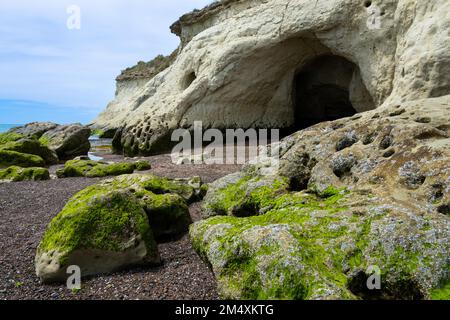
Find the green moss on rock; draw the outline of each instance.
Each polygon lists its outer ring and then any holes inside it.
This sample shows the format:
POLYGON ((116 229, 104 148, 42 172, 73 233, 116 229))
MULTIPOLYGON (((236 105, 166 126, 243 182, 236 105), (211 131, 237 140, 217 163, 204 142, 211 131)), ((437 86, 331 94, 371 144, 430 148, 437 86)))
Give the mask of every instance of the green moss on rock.
MULTIPOLYGON (((431 219, 420 216, 409 216, 409 210, 391 205, 386 201, 331 187, 319 194, 303 192, 295 193, 273 193, 280 188, 267 186, 254 188, 248 187, 259 179, 247 176, 224 188, 213 190, 214 197, 209 199, 209 205, 217 205, 213 209, 230 214, 242 198, 265 209, 252 216, 220 216, 201 221, 191 226, 190 234, 194 249, 211 265, 219 284, 219 291, 222 297, 228 299, 349 299, 372 298, 395 299, 417 299, 426 298, 431 290, 447 274, 449 249, 447 229, 443 225, 449 225, 449 221, 439 217, 431 219), (367 291, 365 270, 374 265, 381 269, 382 291, 367 291), (431 227, 435 232, 432 237, 427 235, 431 227), (364 203, 364 211, 359 207, 352 207, 364 203)), ((284 182, 277 181, 274 186, 283 186, 284 182)))
POLYGON ((187 201, 190 202, 194 200, 195 196, 195 191, 193 187, 189 186, 187 182, 183 182, 154 176, 147 176, 154 178, 149 178, 142 182, 143 187, 147 190, 151 192, 157 194, 165 194, 170 193, 177 194, 187 201))
POLYGON ((41 143, 40 141, 32 139, 22 139, 15 141, 6 143, 0 147, 0 149, 5 150, 14 151, 22 153, 40 156, 48 165, 57 164, 58 160, 56 153, 51 150, 46 146, 41 143))
POLYGON ((0 170, 0 180, 12 181, 12 182, 32 180, 30 181, 36 181, 49 180, 50 178, 49 171, 45 168, 24 168, 13 166, 6 169, 0 170))
POLYGON ((68 255, 75 250, 86 248, 94 248, 109 251, 119 251, 124 249, 128 240, 128 234, 134 230, 138 232, 150 252, 154 252, 156 249, 148 219, 137 200, 125 192, 112 192, 97 186, 92 186, 82 191, 73 197, 64 208, 51 222, 37 250, 46 251, 56 250, 62 253, 60 263, 63 264, 68 255))
POLYGON ((32 167, 41 167, 45 166, 45 161, 40 156, 34 155, 13 151, 0 149, 0 168, 11 167, 9 166, 32 167))
POLYGON ((123 175, 116 178, 103 181, 84 190, 72 197, 62 211, 51 222, 38 249, 36 259, 36 267, 38 275, 45 281, 60 280, 65 276, 62 270, 68 264, 82 264, 88 274, 96 274, 102 272, 108 272, 128 265, 152 263, 159 260, 157 251, 156 242, 179 234, 188 230, 188 226, 191 222, 186 200, 177 194, 166 191, 160 195, 145 189, 145 182, 150 181, 169 184, 169 180, 149 175, 123 175), (145 252, 142 248, 142 240, 145 244, 145 252))
POLYGON ((136 171, 146 171, 151 169, 152 168, 150 163, 147 161, 138 161, 134 163, 136 171))
POLYGON ((180 196, 176 194, 168 194, 156 195, 148 194, 144 197, 145 207, 145 211, 147 212, 151 226, 154 231, 154 235, 157 240, 173 237, 188 231, 188 227, 192 222, 190 216, 188 207, 185 200, 180 196))
POLYGON ((10 132, 6 132, 4 133, 0 133, 0 146, 9 142, 13 142, 21 139, 25 137, 21 134, 10 132))
POLYGON ((288 192, 289 184, 287 179, 282 177, 262 177, 258 176, 254 177, 247 175, 235 182, 227 184, 223 187, 215 188, 206 195, 203 207, 207 216, 221 215, 246 216, 250 216, 259 214, 261 210, 266 211, 274 206, 274 200, 279 196, 288 192))
POLYGON ((88 160, 82 160, 77 159, 66 162, 64 168, 58 170, 56 175, 60 178, 75 177, 88 177, 90 178, 99 177, 116 176, 124 174, 130 174, 134 172, 135 166, 133 163, 115 163, 111 164, 103 162, 88 160))
POLYGON ((450 281, 447 281, 447 283, 443 285, 443 286, 436 289, 431 292, 431 299, 434 300, 450 300, 450 281))

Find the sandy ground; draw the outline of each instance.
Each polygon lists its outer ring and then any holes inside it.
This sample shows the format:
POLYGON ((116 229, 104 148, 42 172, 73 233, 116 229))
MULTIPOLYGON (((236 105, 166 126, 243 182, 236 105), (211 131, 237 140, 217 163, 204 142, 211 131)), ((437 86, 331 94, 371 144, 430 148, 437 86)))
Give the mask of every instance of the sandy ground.
MULTIPOLYGON (((208 267, 197 255, 192 248, 187 234, 178 240, 158 245, 163 263, 160 267, 147 269, 133 269, 109 275, 99 276, 83 280, 81 292, 73 293, 63 285, 41 285, 34 271, 34 261, 35 251, 49 222, 60 211, 71 196, 88 186, 100 181, 100 179, 71 178, 37 182, 0 183, 0 299, 156 299, 217 299, 216 283, 213 275, 208 267)), ((176 165, 172 163, 169 154, 145 158, 152 164, 151 173, 172 178, 182 178, 200 176, 207 184, 225 175, 238 171, 241 166, 233 165, 176 165)), ((194 221, 199 219, 200 204, 191 205, 190 210, 194 221)), ((105 161, 124 161, 122 156, 107 155, 105 161)), ((49 169, 53 173, 60 166, 55 166, 49 169)), ((137 159, 125 159, 125 161, 135 161, 137 159)))

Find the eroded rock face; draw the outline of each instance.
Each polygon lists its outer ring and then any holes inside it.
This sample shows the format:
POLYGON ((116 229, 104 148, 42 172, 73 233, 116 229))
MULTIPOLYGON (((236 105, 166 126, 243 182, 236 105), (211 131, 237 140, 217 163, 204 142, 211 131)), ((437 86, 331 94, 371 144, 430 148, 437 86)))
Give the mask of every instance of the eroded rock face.
POLYGON ((191 221, 187 204, 197 192, 188 180, 171 180, 149 175, 124 175, 113 179, 104 181, 80 192, 70 199, 64 208, 51 222, 37 250, 35 261, 36 273, 43 282, 63 281, 67 279, 66 268, 71 265, 79 266, 83 277, 97 274, 106 273, 134 265, 152 266, 160 262, 156 242, 185 233, 191 221))
POLYGON ((243 171, 224 178, 210 185, 205 199, 203 212, 205 220, 192 225, 190 232, 194 247, 201 256, 210 263, 219 283, 219 291, 224 298, 265 299, 448 299, 450 252, 450 222, 448 209, 450 201, 450 140, 449 133, 450 95, 439 98, 421 100, 382 108, 347 119, 317 125, 288 137, 280 143, 280 166, 273 166, 273 161, 256 161, 246 166, 243 171), (374 267, 379 268, 381 275, 381 290, 368 290, 366 283, 374 267))
POLYGON ((183 39, 176 59, 168 68, 144 83, 133 85, 133 89, 119 96, 95 122, 96 126, 124 127, 115 138, 116 150, 130 155, 153 153, 176 127, 190 128, 194 121, 203 121, 204 128, 262 127, 283 128, 295 127, 296 114, 302 105, 296 104, 292 93, 296 75, 317 58, 330 55, 343 58, 354 65, 353 76, 343 81, 353 106, 359 112, 381 106, 449 94, 450 80, 448 69, 449 61, 448 13, 450 4, 445 0, 437 0, 431 5, 424 1, 398 0, 387 1, 305 0, 271 0, 267 1, 235 0, 218 2, 203 10, 194 12, 181 18, 171 29, 183 39), (368 21, 374 10, 381 15, 381 28, 368 28, 368 21))

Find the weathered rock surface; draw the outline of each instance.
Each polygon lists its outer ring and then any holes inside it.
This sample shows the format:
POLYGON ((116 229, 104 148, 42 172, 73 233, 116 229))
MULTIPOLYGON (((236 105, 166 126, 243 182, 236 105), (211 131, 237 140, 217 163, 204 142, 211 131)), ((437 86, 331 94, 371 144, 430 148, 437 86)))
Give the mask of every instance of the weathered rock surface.
POLYGON ((175 236, 187 231, 191 221, 187 204, 197 192, 188 180, 171 180, 149 175, 124 175, 117 178, 103 181, 76 194, 50 224, 37 250, 35 262, 37 275, 43 282, 63 281, 67 279, 66 268, 71 265, 79 265, 83 277, 113 271, 135 265, 151 266, 160 263, 156 242, 175 236))
POLYGON ((75 156, 85 155, 89 152, 90 146, 89 138, 91 134, 91 130, 88 127, 77 124, 73 124, 69 125, 62 125, 46 132, 39 140, 42 141, 51 149, 55 151, 61 160, 73 159, 75 156))
POLYGON ((416 0, 368 1, 326 0, 308 1, 271 0, 267 1, 241 0, 229 0, 216 3, 207 8, 182 17, 171 29, 183 40, 176 60, 166 69, 152 78, 139 83, 135 82, 120 94, 115 99, 95 122, 95 126, 124 128, 115 136, 116 149, 130 155, 153 153, 174 129, 181 127, 191 128, 194 121, 203 121, 204 128, 263 127, 288 128, 296 125, 296 118, 302 119, 302 101, 297 101, 293 94, 296 78, 315 59, 325 56, 341 57, 354 65, 353 72, 343 78, 329 70, 328 76, 336 77, 336 85, 348 90, 353 107, 359 112, 385 105, 442 96, 450 93, 449 53, 450 41, 448 33, 450 3, 445 0, 436 0, 431 3, 416 0), (371 17, 379 12, 380 28, 370 24, 371 17))
MULTIPOLYGON (((120 114, 126 112, 126 108, 131 101, 129 97, 138 93, 147 82, 166 69, 175 61, 178 50, 175 50, 171 55, 167 56, 160 55, 151 61, 146 63, 142 61, 136 65, 123 71, 116 79, 117 83, 116 89, 115 98, 108 106, 106 111, 101 113, 98 117, 99 121, 97 120, 92 126, 94 129, 101 130, 103 134, 99 134, 100 138, 113 138, 117 129, 122 127, 122 124, 109 122, 112 118, 120 116, 120 114)), ((147 96, 143 96, 140 100, 145 100, 147 96)))
POLYGON ((378 109, 347 119, 320 124, 292 135, 281 142, 279 166, 274 166, 272 161, 257 161, 246 166, 242 172, 224 178, 210 185, 205 199, 203 214, 205 218, 214 217, 194 224, 190 232, 194 246, 201 256, 210 263, 219 283, 219 290, 224 298, 265 299, 353 299, 361 298, 406 299, 449 299, 450 233, 449 205, 450 201, 450 140, 449 133, 450 95, 440 98, 420 100, 378 109), (381 273, 381 290, 368 290, 366 282, 374 267, 379 268, 381 273))
POLYGON ((10 129, 9 132, 19 134, 24 136, 25 137, 30 138, 34 137, 34 138, 38 139, 45 133, 50 130, 55 129, 58 125, 58 124, 50 122, 33 122, 22 126, 10 129))

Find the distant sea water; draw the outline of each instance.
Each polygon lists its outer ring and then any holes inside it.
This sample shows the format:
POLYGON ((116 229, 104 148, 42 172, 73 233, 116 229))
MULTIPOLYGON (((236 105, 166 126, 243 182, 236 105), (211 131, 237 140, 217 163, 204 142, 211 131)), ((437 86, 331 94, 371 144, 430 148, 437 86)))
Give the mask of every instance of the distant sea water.
POLYGON ((22 126, 19 124, 0 124, 0 133, 5 132, 12 128, 19 126, 22 126))

